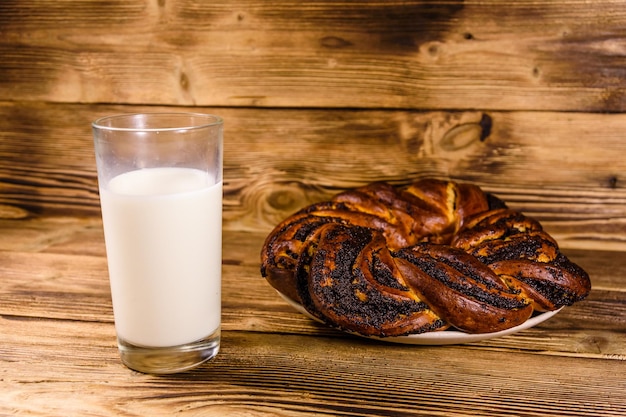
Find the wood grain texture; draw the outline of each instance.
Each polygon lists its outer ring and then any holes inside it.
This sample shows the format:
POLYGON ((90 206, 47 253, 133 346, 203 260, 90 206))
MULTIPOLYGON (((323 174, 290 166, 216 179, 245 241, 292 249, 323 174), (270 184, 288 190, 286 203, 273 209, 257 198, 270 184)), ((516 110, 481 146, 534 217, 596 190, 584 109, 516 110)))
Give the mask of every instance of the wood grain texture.
POLYGON ((464 1, 367 1, 138 0, 86 1, 0 0, 0 416, 203 416, 266 417, 272 416, 621 417, 626 413, 626 143, 625 2, 620 0, 464 1), (434 347, 397 345, 347 335, 308 319, 286 304, 260 276, 259 255, 265 236, 284 216, 345 189, 380 180, 400 185, 429 176, 473 182, 541 222, 569 257, 590 273, 593 289, 589 297, 537 326, 514 335, 463 345, 434 347), (98 117, 112 114, 163 110, 217 113, 225 118, 223 276, 223 344, 216 360, 186 374, 158 377, 136 373, 121 365, 115 339, 90 123, 98 117))
MULTIPOLYGON (((63 218, 47 217, 43 219, 0 220, 0 274, 3 278, 0 294, 2 313, 8 316, 113 323, 101 221, 96 218, 63 218)), ((626 287, 623 277, 626 273, 626 259, 621 252, 606 251, 568 250, 566 254, 585 269, 592 277, 593 291, 587 300, 568 308, 534 330, 526 331, 530 339, 524 340, 516 336, 511 340, 520 349, 547 351, 559 350, 572 356, 591 357, 605 357, 619 354, 626 349, 623 330, 626 326, 626 308, 621 300, 626 287)), ((230 231, 225 233, 223 241, 223 326, 225 330, 272 332, 280 334, 321 335, 338 337, 340 333, 325 328, 299 314, 283 301, 260 275, 260 251, 265 235, 260 233, 230 231)), ((507 337, 484 343, 494 347, 507 346, 507 337)))
POLYGON ((303 2, 288 0, 267 2, 226 0, 205 2, 190 0, 164 1, 111 1, 104 5, 60 0, 52 4, 38 0, 0 2, 0 100, 22 99, 61 102, 159 104, 218 106, 394 108, 417 109, 462 109, 618 112, 626 109, 626 74, 622 60, 624 47, 626 10, 622 1, 459 1, 437 2, 421 1, 303 2))
POLYGON ((568 254, 590 272, 594 286, 590 297, 536 327, 514 335, 466 345, 439 347, 402 346, 352 337, 313 322, 288 306, 258 273, 258 250, 264 236, 259 233, 230 231, 224 234, 223 319, 224 328, 222 349, 214 361, 186 374, 158 377, 131 372, 120 363, 116 345, 100 220, 94 217, 45 217, 0 220, 0 411, 0 415, 127 416, 141 415, 226 416, 452 416, 622 416, 626 411, 626 349, 624 301, 626 262, 622 252, 568 250, 568 254))
POLYGON ((414 112, 394 110, 338 110, 199 108, 26 103, 0 102, 0 111, 8 117, 0 119, 0 209, 0 216, 8 218, 42 214, 76 214, 99 215, 99 203, 90 122, 99 116, 132 111, 185 110, 216 112, 225 117, 225 194, 224 209, 225 229, 267 232, 283 218, 310 203, 327 199, 339 191, 380 180, 402 185, 419 178, 431 176, 473 182, 504 199, 512 207, 539 219, 564 247, 624 250, 626 245, 626 144, 621 133, 626 131, 626 116, 622 114, 515 112, 414 112))
POLYGON ((111 326, 93 323, 53 321, 19 321, 3 318, 3 326, 11 335, 9 342, 0 346, 1 356, 11 363, 10 372, 4 372, 0 381, 0 413, 31 415, 89 415, 108 416, 131 415, 286 416, 328 415, 333 416, 423 416, 444 415, 454 417, 478 415, 577 416, 622 416, 626 411, 626 397, 622 376, 626 363, 621 361, 542 356, 527 352, 504 351, 473 347, 425 347, 389 346, 356 339, 341 343, 334 338, 238 332, 225 332, 222 350, 213 362, 181 376, 154 377, 130 372, 119 363, 111 326), (59 346, 59 340, 73 340, 69 346, 59 346))

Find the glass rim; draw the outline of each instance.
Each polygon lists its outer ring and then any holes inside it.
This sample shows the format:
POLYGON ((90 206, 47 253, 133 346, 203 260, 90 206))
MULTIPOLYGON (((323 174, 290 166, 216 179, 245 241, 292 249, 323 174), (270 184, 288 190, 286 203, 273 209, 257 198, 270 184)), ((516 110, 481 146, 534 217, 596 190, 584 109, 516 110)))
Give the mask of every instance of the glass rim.
POLYGON ((201 129, 214 126, 218 126, 223 124, 223 118, 213 114, 194 112, 138 112, 136 113, 123 113, 101 117, 92 122, 92 127, 101 130, 135 132, 175 131, 182 130, 190 130, 201 129), (204 119, 198 123, 181 123, 181 125, 156 127, 152 126, 151 127, 141 126, 137 127, 117 126, 104 123, 108 121, 131 119, 139 117, 163 117, 165 116, 170 117, 193 118, 204 119))

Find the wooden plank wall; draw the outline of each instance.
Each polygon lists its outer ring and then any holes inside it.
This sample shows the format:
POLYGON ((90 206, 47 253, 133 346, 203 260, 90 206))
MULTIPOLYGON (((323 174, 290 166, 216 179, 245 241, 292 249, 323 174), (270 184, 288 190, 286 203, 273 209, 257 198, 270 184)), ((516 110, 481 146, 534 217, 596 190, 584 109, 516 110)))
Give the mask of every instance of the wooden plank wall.
POLYGON ((112 113, 168 109, 218 113, 226 119, 225 180, 225 230, 266 231, 293 210, 347 188, 380 179, 402 184, 426 175, 474 182, 541 220, 565 247, 626 250, 626 45, 626 1, 481 1, 256 1, 144 0, 82 1, 3 0, 0 4, 0 217, 99 215, 90 121, 112 113))

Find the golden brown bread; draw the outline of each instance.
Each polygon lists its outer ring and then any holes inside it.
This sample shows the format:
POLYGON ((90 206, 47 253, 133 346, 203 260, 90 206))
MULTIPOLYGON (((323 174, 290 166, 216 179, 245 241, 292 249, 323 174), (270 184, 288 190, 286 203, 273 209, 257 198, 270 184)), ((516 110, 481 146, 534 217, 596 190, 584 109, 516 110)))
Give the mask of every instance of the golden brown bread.
POLYGON ((402 189, 380 182, 336 195, 331 201, 314 204, 285 219, 267 237, 261 253, 261 273, 275 289, 303 305, 309 313, 332 326, 365 335, 384 337, 443 330, 451 326, 469 333, 488 333, 510 328, 525 322, 534 311, 554 310, 585 298, 590 290, 589 277, 581 268, 568 260, 559 250, 557 243, 545 232, 537 221, 510 210, 497 198, 487 195, 475 185, 427 179, 418 181, 402 189))

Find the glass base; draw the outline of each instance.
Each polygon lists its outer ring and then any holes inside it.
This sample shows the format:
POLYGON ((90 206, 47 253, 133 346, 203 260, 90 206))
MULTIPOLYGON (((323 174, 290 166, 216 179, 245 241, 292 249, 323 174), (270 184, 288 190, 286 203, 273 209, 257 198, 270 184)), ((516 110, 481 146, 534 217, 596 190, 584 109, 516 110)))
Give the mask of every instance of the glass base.
POLYGON ((169 374, 183 372, 196 367, 210 360, 216 356, 220 347, 220 329, 219 328, 214 333, 203 339, 187 344, 170 347, 152 347, 138 346, 128 342, 118 336, 118 346, 123 364, 129 368, 143 373, 154 374, 169 374))

